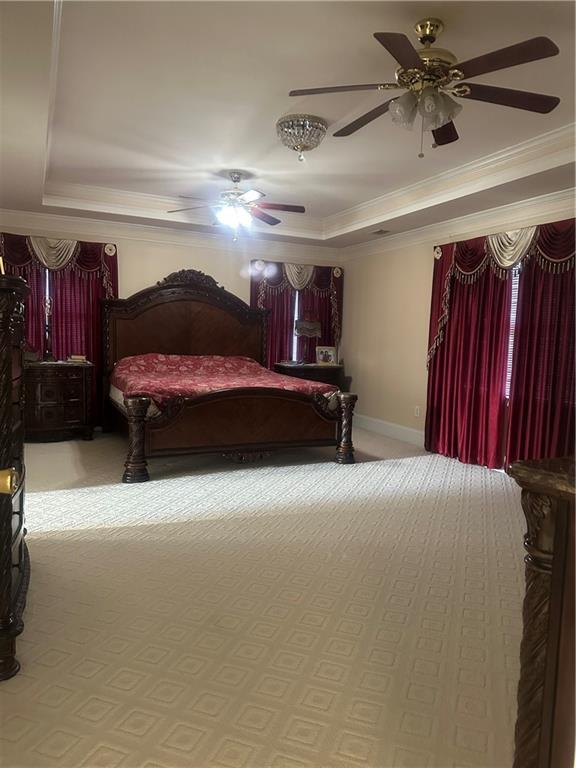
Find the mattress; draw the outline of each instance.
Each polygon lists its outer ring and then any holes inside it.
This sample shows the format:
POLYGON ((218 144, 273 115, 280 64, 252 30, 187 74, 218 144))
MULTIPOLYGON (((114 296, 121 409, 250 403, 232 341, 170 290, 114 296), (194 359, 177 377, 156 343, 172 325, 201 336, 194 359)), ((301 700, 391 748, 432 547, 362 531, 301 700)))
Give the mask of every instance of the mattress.
POLYGON ((111 377, 110 398, 122 406, 124 397, 137 396, 150 397, 155 408, 149 409, 148 417, 157 414, 171 398, 178 397, 192 398, 218 391, 242 388, 258 388, 262 387, 299 392, 309 395, 319 394, 331 397, 338 390, 335 386, 320 382, 296 378, 270 371, 250 358, 238 356, 190 356, 150 353, 124 358, 117 362, 111 377))

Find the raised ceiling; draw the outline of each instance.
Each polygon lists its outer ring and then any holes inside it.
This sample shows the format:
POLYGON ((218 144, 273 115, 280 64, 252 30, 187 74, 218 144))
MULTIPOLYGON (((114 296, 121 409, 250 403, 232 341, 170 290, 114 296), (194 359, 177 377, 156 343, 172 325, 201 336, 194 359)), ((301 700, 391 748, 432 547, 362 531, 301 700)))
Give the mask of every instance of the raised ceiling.
POLYGON ((221 170, 240 167, 254 175, 250 184, 262 190, 270 201, 305 204, 307 215, 282 214, 283 223, 274 229, 258 224, 257 230, 275 238, 343 245, 368 239, 380 228, 394 232, 573 186, 574 42, 574 7, 572 3, 500 2, 385 3, 373 2, 70 2, 63 4, 4 2, 5 58, 2 63, 3 102, 10 115, 3 120, 2 165, 22 177, 1 190, 3 208, 65 212, 80 216, 122 218, 154 225, 214 231, 210 210, 170 215, 164 212, 179 205, 179 194, 214 198, 227 186, 221 170), (332 132, 384 99, 377 91, 288 98, 289 89, 325 85, 393 80, 396 63, 372 37, 374 31, 397 31, 412 35, 413 23, 425 16, 441 17, 446 27, 438 43, 462 60, 542 34, 557 42, 561 55, 476 78, 479 82, 561 96, 561 105, 548 116, 467 100, 457 120, 460 141, 438 149, 425 148, 425 158, 418 159, 419 135, 396 127, 386 115, 347 138, 332 138, 332 132), (274 126, 279 115, 300 111, 321 115, 329 121, 329 135, 304 165, 278 141, 274 126))

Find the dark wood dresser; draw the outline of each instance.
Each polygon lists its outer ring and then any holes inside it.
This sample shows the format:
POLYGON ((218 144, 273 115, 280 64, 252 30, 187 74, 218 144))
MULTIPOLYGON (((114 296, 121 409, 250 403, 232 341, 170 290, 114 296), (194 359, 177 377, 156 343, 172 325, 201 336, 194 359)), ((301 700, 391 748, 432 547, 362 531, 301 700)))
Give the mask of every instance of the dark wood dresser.
POLYGON ((25 392, 25 440, 50 441, 63 440, 79 436, 90 440, 93 435, 92 394, 93 364, 89 363, 61 362, 26 362, 24 370, 25 392))
POLYGON ((28 554, 24 538, 24 485, 25 471, 23 447, 23 372, 24 326, 24 301, 28 288, 21 278, 2 276, 0 278, 0 680, 8 679, 17 673, 20 666, 15 657, 16 649, 16 637, 23 631, 22 619, 30 573, 28 554))
POLYGON ((299 378, 322 382, 336 386, 340 389, 343 389, 343 365, 314 364, 274 363, 274 372, 299 378))

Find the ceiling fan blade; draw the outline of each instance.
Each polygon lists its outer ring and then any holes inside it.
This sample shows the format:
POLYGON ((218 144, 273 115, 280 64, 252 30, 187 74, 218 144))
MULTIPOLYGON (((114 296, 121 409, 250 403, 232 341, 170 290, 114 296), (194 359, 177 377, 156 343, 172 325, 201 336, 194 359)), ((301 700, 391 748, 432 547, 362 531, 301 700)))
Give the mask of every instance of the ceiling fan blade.
POLYGON ((298 205, 283 204, 273 203, 258 203, 257 206, 260 209, 264 209, 275 210, 298 213, 305 213, 305 207, 298 205))
POLYGON ((549 39, 545 37, 537 37, 457 64, 455 68, 461 71, 466 79, 483 74, 553 56, 559 53, 558 47, 549 39))
POLYGON ((423 62, 419 55, 407 36, 401 33, 374 33, 375 38, 396 60, 404 69, 423 69, 423 62))
POLYGON ((175 209, 166 211, 166 213, 174 213, 193 210, 210 207, 209 203, 204 205, 175 209))
POLYGON ((438 129, 432 131, 435 143, 439 146, 445 145, 453 142, 459 139, 459 136, 453 122, 450 122, 438 129))
POLYGON ((271 216, 255 207, 250 207, 249 211, 252 216, 268 224, 273 226, 281 223, 280 220, 272 216, 271 216))
POLYGON ((238 197, 238 200, 245 203, 251 203, 261 199, 261 198, 265 197, 265 194, 259 191, 254 189, 250 189, 245 192, 238 197))
POLYGON ((289 96, 298 96, 316 94, 372 90, 384 90, 401 87, 396 83, 375 83, 371 84, 348 85, 325 87, 306 89, 293 90, 289 92, 289 96))
POLYGON ((342 137, 350 135, 388 111, 390 103, 394 99, 390 99, 372 110, 366 113, 334 133, 334 137, 342 137))
POLYGON ((549 113, 559 104, 560 100, 558 97, 542 94, 518 90, 478 84, 466 83, 467 87, 470 89, 470 93, 460 97, 469 99, 492 103, 519 109, 541 113, 549 113))

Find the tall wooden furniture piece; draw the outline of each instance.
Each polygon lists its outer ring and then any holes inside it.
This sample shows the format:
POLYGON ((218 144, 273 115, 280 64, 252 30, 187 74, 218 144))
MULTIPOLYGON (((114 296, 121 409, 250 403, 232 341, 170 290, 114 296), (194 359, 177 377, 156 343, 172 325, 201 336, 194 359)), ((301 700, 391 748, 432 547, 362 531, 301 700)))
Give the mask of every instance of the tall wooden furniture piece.
POLYGON ((25 440, 56 441, 81 436, 85 439, 92 439, 93 433, 92 399, 93 383, 93 365, 89 363, 65 362, 27 362, 24 368, 25 396, 25 440))
POLYGON ((574 599, 574 525, 575 503, 574 458, 539 461, 524 461, 513 464, 508 471, 522 489, 522 506, 527 522, 527 532, 524 537, 526 572, 526 590, 523 608, 523 634, 521 646, 521 669, 518 690, 518 711, 515 734, 514 768, 572 768, 574 759, 574 599))
POLYGON ((24 609, 29 578, 29 559, 24 537, 24 508, 23 399, 24 300, 28 289, 22 278, 0 276, 0 680, 8 679, 17 673, 20 666, 15 657, 16 638, 23 630, 22 614, 24 609))

